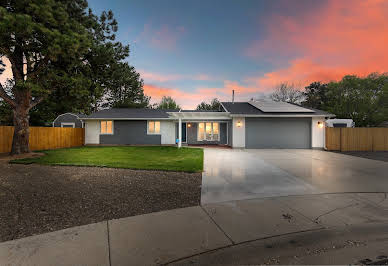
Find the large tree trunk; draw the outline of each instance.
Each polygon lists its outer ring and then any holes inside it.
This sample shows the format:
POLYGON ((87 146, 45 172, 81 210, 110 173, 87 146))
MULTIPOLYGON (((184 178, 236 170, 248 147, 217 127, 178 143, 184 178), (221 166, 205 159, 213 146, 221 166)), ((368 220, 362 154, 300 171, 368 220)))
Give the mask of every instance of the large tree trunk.
POLYGON ((13 115, 14 133, 11 152, 11 155, 19 154, 24 153, 30 153, 29 144, 29 111, 31 107, 30 99, 31 93, 28 89, 23 89, 21 90, 17 90, 14 92, 16 105, 13 110, 13 115))
POLYGON ((22 106, 18 106, 13 111, 14 116, 13 120, 14 126, 14 133, 11 153, 12 155, 24 153, 28 153, 30 152, 29 145, 29 109, 22 106))

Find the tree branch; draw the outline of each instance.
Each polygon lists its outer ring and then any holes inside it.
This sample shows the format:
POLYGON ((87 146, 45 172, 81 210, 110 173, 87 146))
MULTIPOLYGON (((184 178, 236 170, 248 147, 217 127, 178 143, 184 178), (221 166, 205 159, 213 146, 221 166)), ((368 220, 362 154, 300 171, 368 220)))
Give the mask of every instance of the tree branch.
POLYGON ((42 59, 38 62, 34 63, 37 65, 33 67, 35 68, 26 74, 28 78, 33 78, 40 74, 41 71, 45 69, 45 67, 48 63, 48 59, 47 57, 43 59, 42 59))
POLYGON ((16 103, 6 92, 1 84, 0 85, 0 97, 4 99, 5 101, 6 102, 13 107, 16 107, 16 103))
POLYGON ((29 108, 30 109, 37 105, 38 104, 45 98, 41 96, 39 97, 35 97, 35 99, 31 101, 29 108))

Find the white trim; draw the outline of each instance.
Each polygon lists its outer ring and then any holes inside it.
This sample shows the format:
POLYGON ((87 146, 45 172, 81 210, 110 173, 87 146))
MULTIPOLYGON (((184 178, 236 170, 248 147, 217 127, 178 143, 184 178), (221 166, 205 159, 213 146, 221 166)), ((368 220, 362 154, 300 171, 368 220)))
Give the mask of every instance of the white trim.
POLYGON ((225 112, 230 113, 221 102, 220 103, 220 104, 223 108, 225 111, 225 112))
MULTIPOLYGON (((211 122, 226 123, 232 120, 231 119, 230 117, 229 119, 217 120, 212 119, 208 120, 202 120, 204 119, 196 120, 188 120, 182 119, 183 122, 188 123, 192 123, 207 122, 211 122)), ((177 119, 176 121, 178 121, 177 119)))
POLYGON ((179 127, 178 130, 178 148, 181 148, 182 144, 182 120, 179 116, 178 127, 179 127))
POLYGON ((63 126, 70 125, 72 125, 74 129, 75 127, 75 123, 73 122, 61 122, 61 128, 63 128, 63 126))
POLYGON ((100 120, 99 123, 99 135, 114 135, 114 120, 100 120), (101 133, 101 122, 102 122, 104 121, 106 122, 111 121, 112 123, 112 133, 101 133))
MULTIPOLYGON (((147 135, 161 135, 161 121, 155 120, 147 120, 147 135), (149 132, 149 122, 155 122, 153 123, 158 122, 159 122, 159 133, 155 133, 149 132)), ((154 126, 155 128, 155 123, 154 126)))
POLYGON ((69 113, 64 113, 57 116, 52 123, 53 123, 54 126, 55 121, 61 116, 68 114, 72 115, 76 117, 77 117, 77 119, 81 120, 79 116, 73 113, 67 112, 69 113))
POLYGON ((174 118, 190 119, 194 119, 201 120, 205 119, 212 120, 221 119, 229 120, 230 118, 230 113, 226 112, 181 112, 177 113, 169 112, 167 113, 172 116, 174 118))

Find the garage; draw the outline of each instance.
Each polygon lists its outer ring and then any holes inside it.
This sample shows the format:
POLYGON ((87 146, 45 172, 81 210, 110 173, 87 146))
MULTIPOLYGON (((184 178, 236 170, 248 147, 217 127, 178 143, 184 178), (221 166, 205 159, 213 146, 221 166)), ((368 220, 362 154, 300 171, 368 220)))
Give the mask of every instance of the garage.
POLYGON ((246 140, 245 144, 246 148, 262 148, 299 149, 307 149, 311 148, 311 125, 312 119, 310 118, 257 118, 251 118, 247 117, 245 120, 246 126, 245 133, 246 140))

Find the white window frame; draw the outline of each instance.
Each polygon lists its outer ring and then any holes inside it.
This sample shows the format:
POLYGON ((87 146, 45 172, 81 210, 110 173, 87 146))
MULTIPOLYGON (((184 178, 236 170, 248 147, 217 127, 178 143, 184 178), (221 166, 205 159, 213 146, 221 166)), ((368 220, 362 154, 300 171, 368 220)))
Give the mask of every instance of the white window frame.
POLYGON ((201 142, 202 141, 210 142, 215 141, 220 141, 220 132, 221 132, 220 128, 220 124, 219 122, 205 121, 200 121, 202 122, 198 122, 197 129, 197 141, 201 142), (206 137, 206 123, 211 123, 211 136, 212 140, 207 140, 206 137), (199 132, 200 128, 199 124, 202 123, 204 124, 204 139, 202 140, 199 139, 199 132), (214 135, 213 130, 213 124, 216 123, 218 124, 218 136, 217 140, 213 139, 214 135))
POLYGON ((114 121, 112 120, 100 120, 99 123, 99 134, 102 135, 113 135, 114 133, 114 121), (101 133, 101 123, 103 122, 107 122, 110 121, 112 122, 112 133, 101 133))
POLYGON ((157 120, 148 120, 147 123, 147 135, 161 135, 161 121, 157 120), (149 123, 152 122, 154 123, 154 130, 155 128, 155 123, 158 122, 159 122, 159 132, 150 132, 149 129, 149 123))
POLYGON ((72 125, 73 128, 75 128, 75 123, 73 122, 61 122, 61 127, 62 129, 64 125, 65 126, 72 125))

